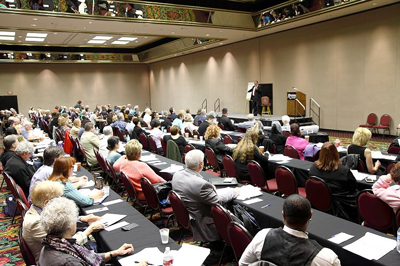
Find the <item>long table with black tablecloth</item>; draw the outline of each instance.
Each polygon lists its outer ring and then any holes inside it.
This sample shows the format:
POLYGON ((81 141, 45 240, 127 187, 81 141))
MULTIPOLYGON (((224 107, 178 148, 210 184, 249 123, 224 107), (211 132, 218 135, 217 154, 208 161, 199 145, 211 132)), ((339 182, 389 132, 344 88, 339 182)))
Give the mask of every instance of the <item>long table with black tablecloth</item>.
MULTIPOLYGON (((338 256, 341 261, 341 265, 398 265, 400 259, 400 255, 395 249, 390 252, 377 261, 373 260, 371 261, 357 255, 343 248, 345 246, 355 241, 365 235, 366 232, 369 232, 392 239, 396 239, 379 232, 345 220, 317 210, 313 210, 313 214, 312 219, 309 224, 308 231, 310 239, 316 240, 322 246, 332 249, 338 256), (328 240, 330 237, 342 232, 355 236, 354 237, 340 244, 336 244, 328 240)), ((263 200, 261 202, 257 202, 249 205, 240 200, 236 200, 233 202, 247 207, 250 212, 254 215, 261 228, 275 228, 283 226, 282 217, 282 208, 284 199, 264 192, 263 195, 258 197, 263 200), (269 207, 260 208, 268 204, 270 204, 269 207)))
MULTIPOLYGON (((157 247, 162 253, 166 247, 170 247, 171 250, 178 250, 180 247, 174 240, 170 238, 168 244, 162 244, 158 227, 148 220, 146 217, 125 201, 107 206, 109 210, 94 213, 94 215, 101 216, 107 213, 128 215, 120 221, 139 224, 139 226, 129 231, 124 231, 120 228, 114 230, 109 232, 104 230, 94 234, 98 244, 102 251, 108 251, 118 249, 122 244, 127 243, 132 244, 134 248, 134 254, 148 247, 157 247)), ((109 196, 105 199, 104 203, 118 199, 121 199, 120 195, 111 190, 109 196)), ((81 176, 85 175, 92 179, 92 175, 87 170, 82 167, 80 171, 77 172, 77 176, 81 176)), ((103 204, 82 208, 83 213, 85 213, 89 210, 105 207, 103 204)), ((124 257, 118 257, 119 260, 124 257)))

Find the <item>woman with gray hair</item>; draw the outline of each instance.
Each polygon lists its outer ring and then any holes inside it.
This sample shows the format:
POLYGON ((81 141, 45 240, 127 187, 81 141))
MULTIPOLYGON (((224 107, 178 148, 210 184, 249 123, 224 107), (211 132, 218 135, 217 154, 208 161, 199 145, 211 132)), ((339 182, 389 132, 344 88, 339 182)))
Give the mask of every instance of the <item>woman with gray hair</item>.
POLYGON ((279 122, 280 121, 274 121, 272 122, 271 133, 269 137, 274 143, 276 147, 276 153, 279 154, 283 154, 284 149, 286 142, 287 136, 283 135, 282 132, 281 126, 279 122))
MULTIPOLYGON (((75 239, 72 238, 76 231, 76 221, 78 217, 78 209, 74 202, 65 198, 61 197, 50 200, 49 202, 44 208, 41 214, 40 224, 48 235, 43 240, 44 247, 41 252, 38 265, 54 266, 65 265, 78 265, 91 266, 104 265, 105 262, 116 256, 120 256, 128 254, 133 251, 133 246, 130 244, 123 244, 119 249, 104 253, 97 254, 77 244, 75 239)), ((147 263, 143 262, 139 266, 147 265, 147 263)))

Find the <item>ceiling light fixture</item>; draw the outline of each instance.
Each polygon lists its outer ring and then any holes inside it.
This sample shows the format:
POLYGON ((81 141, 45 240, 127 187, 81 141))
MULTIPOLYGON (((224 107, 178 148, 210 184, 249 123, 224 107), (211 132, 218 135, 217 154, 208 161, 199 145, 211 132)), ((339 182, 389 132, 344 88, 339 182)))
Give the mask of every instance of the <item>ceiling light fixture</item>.
POLYGON ((124 45, 130 43, 127 41, 115 41, 110 44, 115 44, 124 45))
POLYGON ((14 41, 15 39, 15 37, 7 36, 0 36, 0 40, 9 40, 14 41))
POLYGON ((42 42, 46 39, 44 38, 31 38, 27 37, 26 36, 25 41, 38 42, 42 42))
POLYGON ((88 43, 98 44, 102 44, 107 40, 92 40, 88 41, 88 43))
POLYGON ((15 32, 10 32, 0 31, 0 35, 5 36, 15 36, 15 32))
POLYGON ((30 37, 35 37, 46 38, 48 34, 46 33, 27 33, 27 35, 25 36, 30 37))
POLYGON ((138 38, 132 37, 121 37, 117 40, 120 41, 133 41, 137 39, 138 38))
POLYGON ((106 36, 96 36, 92 39, 95 40, 109 40, 113 38, 114 37, 106 36))
POLYGON ((36 27, 38 25, 34 24, 31 24, 32 27, 36 27))
POLYGON ((211 35, 207 33, 206 36, 210 36, 211 35))

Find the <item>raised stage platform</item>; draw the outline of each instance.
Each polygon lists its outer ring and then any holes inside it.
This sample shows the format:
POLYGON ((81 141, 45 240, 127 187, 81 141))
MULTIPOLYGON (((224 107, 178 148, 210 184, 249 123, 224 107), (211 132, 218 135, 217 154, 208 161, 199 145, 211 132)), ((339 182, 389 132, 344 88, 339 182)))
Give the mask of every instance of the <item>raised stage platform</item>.
MULTIPOLYGON (((280 115, 270 115, 272 116, 265 115, 261 117, 262 116, 256 116, 255 118, 260 120, 263 124, 265 126, 271 126, 273 120, 274 121, 279 121, 281 122, 282 117, 284 114, 280 115)), ((313 125, 314 124, 312 118, 313 117, 294 117, 290 116, 291 123, 296 122, 301 126, 309 125, 313 125)), ((237 123, 245 121, 247 121, 247 115, 249 114, 232 113, 228 113, 228 117, 234 120, 236 124, 237 123)), ((219 117, 223 114, 220 112, 216 112, 217 116, 219 117)))

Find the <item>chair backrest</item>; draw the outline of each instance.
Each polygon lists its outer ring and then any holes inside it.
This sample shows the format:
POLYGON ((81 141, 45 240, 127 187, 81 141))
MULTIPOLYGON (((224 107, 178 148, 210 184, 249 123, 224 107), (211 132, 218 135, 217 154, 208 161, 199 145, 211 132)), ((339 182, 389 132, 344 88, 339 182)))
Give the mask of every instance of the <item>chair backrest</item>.
POLYGON ((360 217, 364 222, 364 226, 373 228, 384 233, 396 234, 395 229, 395 219, 393 209, 386 203, 381 200, 370 190, 364 190, 359 194, 357 199, 358 211, 360 217))
POLYGON ((268 96, 264 96, 262 97, 261 98, 261 106, 265 107, 270 106, 270 100, 268 96))
POLYGON ((199 138, 200 135, 197 130, 194 129, 193 132, 193 136, 197 135, 199 138))
POLYGON ((107 168, 107 172, 109 176, 113 179, 114 184, 119 184, 122 182, 119 182, 118 176, 117 176, 115 171, 112 165, 106 160, 105 159, 105 163, 107 168))
POLYGON ((397 163, 393 163, 389 164, 386 168, 386 173, 389 174, 391 170, 395 165, 397 163))
POLYGON ((213 205, 211 208, 211 214, 213 218, 217 231, 223 240, 229 245, 231 245, 227 230, 228 224, 233 220, 231 216, 227 210, 223 207, 221 205, 217 204, 218 205, 213 205))
POLYGON ((113 133, 114 136, 119 137, 120 141, 124 142, 125 141, 124 137, 122 133, 118 127, 112 127, 113 133))
POLYGON ((10 176, 5 172, 3 172, 3 178, 4 178, 8 188, 16 199, 19 198, 18 195, 18 194, 15 188, 16 188, 16 184, 13 178, 10 176))
POLYGON ((370 113, 367 118, 367 124, 372 125, 376 125, 377 119, 377 115, 374 113, 370 113))
POLYGON ((224 168, 225 171, 229 177, 236 177, 238 176, 236 166, 234 161, 232 157, 228 155, 225 155, 222 159, 222 161, 224 168))
POLYGON ((36 265, 35 258, 32 253, 29 247, 26 243, 22 235, 22 226, 21 226, 18 232, 18 245, 19 245, 22 256, 26 265, 36 265))
POLYGON ((148 127, 148 125, 145 121, 141 121, 141 126, 144 127, 148 127))
POLYGON ((167 146, 163 138, 161 138, 160 141, 162 146, 163 152, 166 156, 167 150, 167 146))
POLYGON ((23 221, 26 212, 27 212, 29 208, 23 201, 24 200, 18 199, 16 200, 17 208, 17 209, 21 215, 23 221))
POLYGON ((281 133, 287 137, 288 137, 292 134, 288 131, 284 131, 281 133))
POLYGON ((224 145, 225 144, 233 144, 234 143, 232 137, 228 135, 225 135, 223 138, 224 145))
POLYGON ((60 141, 64 141, 64 137, 59 129, 55 129, 56 134, 57 138, 57 142, 60 141))
POLYGON ((21 187, 17 184, 15 184, 15 189, 17 193, 17 195, 16 199, 18 199, 22 200, 23 204, 24 203, 29 209, 30 205, 24 193, 24 192, 21 187))
POLYGON ((238 137, 237 139, 237 143, 239 143, 242 139, 242 137, 238 137))
POLYGON ((192 133, 191 132, 187 126, 184 130, 186 134, 187 132, 189 136, 189 137, 193 137, 192 133))
POLYGON ((400 229, 400 209, 398 209, 396 213, 396 232, 399 227, 400 229))
POLYGON ((137 193, 133 185, 127 176, 124 172, 120 172, 120 176, 121 180, 123 183, 128 194, 128 195, 133 201, 134 202, 138 201, 137 193))
POLYGON ((313 207, 321 211, 325 211, 326 212, 331 211, 333 207, 333 203, 332 194, 330 189, 323 179, 320 178, 315 176, 311 176, 305 183, 305 187, 307 198, 310 202, 313 207))
POLYGON ((253 238, 253 237, 245 227, 237 222, 233 221, 228 224, 228 226, 227 230, 231 245, 235 255, 236 261, 239 261, 242 255, 246 248, 250 243, 253 238))
POLYGON ((219 170, 218 161, 214 151, 213 152, 212 148, 205 148, 205 154, 208 161, 212 168, 216 171, 218 171, 219 170))
POLYGON ((364 163, 360 158, 358 161, 358 166, 357 168, 359 172, 367 173, 368 172, 367 168, 364 163))
POLYGON ((399 154, 400 151, 400 147, 395 145, 390 145, 388 148, 387 152, 390 154, 397 154, 395 155, 399 154))
POLYGON ((261 187, 268 186, 266 181, 266 177, 264 172, 260 165, 257 161, 252 160, 250 161, 249 161, 247 165, 251 181, 254 186, 261 187))
POLYGON ((147 137, 144 133, 141 133, 139 136, 139 140, 145 150, 149 150, 148 138, 147 137))
POLYGON ((150 145, 150 151, 154 153, 157 153, 157 147, 155 141, 152 136, 149 136, 148 139, 148 141, 150 145))
POLYGON ((277 152, 276 146, 275 143, 272 143, 271 148, 271 153, 276 154, 277 152))
POLYGON ((50 132, 49 126, 47 121, 43 121, 44 129, 45 132, 49 134, 50 132))
POLYGON ((189 153, 188 152, 195 149, 195 147, 191 144, 187 144, 186 146, 185 144, 184 151, 185 153, 189 153))
POLYGON ((290 145, 286 145, 284 149, 284 155, 295 159, 300 159, 299 153, 298 152, 296 148, 290 145))
POLYGON ((142 177, 140 181, 143 193, 147 202, 148 206, 155 210, 159 210, 160 206, 160 205, 157 193, 154 187, 148 179, 144 177, 142 177))
POLYGON ((183 201, 180 197, 175 191, 171 190, 169 193, 169 200, 174 213, 177 220, 182 227, 186 229, 190 229, 190 217, 186 207, 183 201))
POLYGON ((218 127, 222 130, 225 130, 225 128, 223 124, 222 123, 218 123, 218 127))
POLYGON ((94 151, 94 153, 98 162, 98 163, 102 169, 103 172, 106 173, 107 173, 107 167, 105 161, 105 160, 101 154, 95 149, 93 149, 94 151))
POLYGON ((275 174, 278 190, 286 197, 287 197, 293 194, 298 194, 298 188, 297 181, 295 177, 290 169, 284 166, 281 166, 276 169, 275 174))
POLYGON ((388 126, 390 125, 390 121, 391 119, 389 115, 385 114, 381 116, 380 121, 380 125, 384 126, 388 126))

